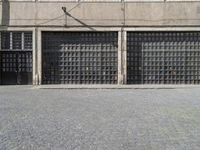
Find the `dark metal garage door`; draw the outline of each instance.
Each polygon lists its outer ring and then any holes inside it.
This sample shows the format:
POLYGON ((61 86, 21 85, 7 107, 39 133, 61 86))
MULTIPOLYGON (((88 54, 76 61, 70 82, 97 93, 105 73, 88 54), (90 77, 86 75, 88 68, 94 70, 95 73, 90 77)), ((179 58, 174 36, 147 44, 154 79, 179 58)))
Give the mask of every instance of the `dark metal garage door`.
POLYGON ((0 84, 5 85, 30 84, 32 84, 32 33, 30 32, 0 32, 0 80, 0 84))
POLYGON ((42 83, 45 84, 116 84, 117 82, 118 60, 117 62, 118 55, 117 51, 118 47, 117 32, 42 32, 42 58, 43 62, 42 75, 42 83))
POLYGON ((127 43, 127 59, 128 63, 127 70, 127 80, 128 84, 200 84, 200 32, 128 32, 127 43))

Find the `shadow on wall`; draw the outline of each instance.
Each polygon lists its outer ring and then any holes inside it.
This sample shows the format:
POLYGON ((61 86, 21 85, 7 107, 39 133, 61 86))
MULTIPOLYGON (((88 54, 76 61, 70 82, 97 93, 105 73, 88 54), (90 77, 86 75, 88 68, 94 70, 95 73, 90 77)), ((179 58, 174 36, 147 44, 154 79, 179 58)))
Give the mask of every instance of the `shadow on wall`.
POLYGON ((4 26, 9 26, 10 16, 10 4, 9 0, 3 0, 2 3, 2 16, 1 25, 4 26))

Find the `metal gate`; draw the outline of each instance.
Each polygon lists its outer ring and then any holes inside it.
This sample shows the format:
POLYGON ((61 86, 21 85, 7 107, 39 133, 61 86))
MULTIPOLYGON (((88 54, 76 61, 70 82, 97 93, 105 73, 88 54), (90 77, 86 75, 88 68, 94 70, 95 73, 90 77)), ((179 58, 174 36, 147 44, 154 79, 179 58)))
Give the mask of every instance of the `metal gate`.
POLYGON ((127 83, 130 84, 200 84, 200 32, 128 32, 127 35, 127 83))
POLYGON ((42 75, 42 83, 45 84, 116 84, 118 77, 118 55, 117 51, 118 47, 117 32, 42 32, 42 58, 43 62, 42 75))
POLYGON ((0 80, 0 84, 5 85, 28 84, 32 84, 32 33, 30 32, 0 32, 0 80))

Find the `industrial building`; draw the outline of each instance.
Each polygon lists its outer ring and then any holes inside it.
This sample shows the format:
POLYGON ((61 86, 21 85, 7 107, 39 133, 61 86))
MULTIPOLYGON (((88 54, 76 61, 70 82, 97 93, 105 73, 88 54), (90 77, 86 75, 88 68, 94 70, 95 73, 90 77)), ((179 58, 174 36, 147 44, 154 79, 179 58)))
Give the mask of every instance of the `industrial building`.
POLYGON ((200 84, 200 1, 196 0, 109 0, 2 0, 0 6, 0 85, 22 85, 31 84, 35 85, 48 84, 200 84))

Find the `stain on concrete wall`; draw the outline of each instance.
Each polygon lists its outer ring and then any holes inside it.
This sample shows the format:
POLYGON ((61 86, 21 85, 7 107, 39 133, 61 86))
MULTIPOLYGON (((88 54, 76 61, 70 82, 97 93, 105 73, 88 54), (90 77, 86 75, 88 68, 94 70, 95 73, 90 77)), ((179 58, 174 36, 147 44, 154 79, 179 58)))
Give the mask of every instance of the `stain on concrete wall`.
POLYGON ((1 25, 4 26, 9 26, 10 14, 10 4, 9 0, 3 0, 2 3, 2 16, 1 25))

